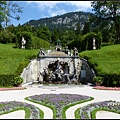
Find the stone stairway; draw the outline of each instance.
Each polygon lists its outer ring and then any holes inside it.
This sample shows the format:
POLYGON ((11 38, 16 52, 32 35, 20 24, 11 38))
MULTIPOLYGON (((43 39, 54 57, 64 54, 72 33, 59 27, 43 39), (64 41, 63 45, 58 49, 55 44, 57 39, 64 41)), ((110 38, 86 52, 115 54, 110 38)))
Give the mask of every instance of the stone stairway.
POLYGON ((54 51, 50 53, 49 56, 69 56, 63 52, 59 51, 54 51))

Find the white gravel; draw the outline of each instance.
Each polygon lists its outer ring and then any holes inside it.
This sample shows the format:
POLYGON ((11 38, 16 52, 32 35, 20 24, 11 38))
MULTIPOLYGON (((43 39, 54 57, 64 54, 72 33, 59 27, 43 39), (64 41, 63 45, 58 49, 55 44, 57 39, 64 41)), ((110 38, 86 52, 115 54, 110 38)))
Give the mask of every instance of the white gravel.
MULTIPOLYGON (((93 87, 86 85, 75 85, 77 86, 71 85, 64 85, 63 87, 57 86, 45 86, 39 85, 39 87, 36 85, 26 85, 27 89, 23 90, 16 90, 4 91, 0 91, 0 102, 7 101, 11 101, 15 100, 17 101, 26 102, 34 105, 38 107, 44 111, 44 119, 53 119, 53 115, 52 110, 44 106, 36 104, 37 103, 30 102, 25 100, 24 98, 28 96, 42 94, 46 94, 55 93, 53 94, 63 93, 78 94, 85 95, 89 96, 94 97, 94 100, 77 105, 74 106, 70 108, 66 111, 66 115, 67 119, 75 119, 74 115, 74 111, 78 108, 93 102, 95 102, 107 100, 115 100, 120 102, 120 91, 96 90, 91 88, 93 87)), ((0 115, 0 119, 19 119, 24 119, 25 115, 24 111, 23 110, 19 110, 8 114, 2 115, 0 115)), ((120 118, 120 114, 116 114, 111 112, 104 111, 100 112, 102 111, 98 112, 97 111, 97 116, 98 120, 99 118, 103 119, 104 118, 111 119, 116 118, 114 119, 120 118)))
POLYGON ((100 111, 96 113, 97 119, 120 119, 120 114, 119 114, 112 112, 104 111, 100 111))
POLYGON ((25 113, 25 111, 23 110, 20 110, 6 114, 2 115, 0 115, 0 119, 24 119, 25 113))

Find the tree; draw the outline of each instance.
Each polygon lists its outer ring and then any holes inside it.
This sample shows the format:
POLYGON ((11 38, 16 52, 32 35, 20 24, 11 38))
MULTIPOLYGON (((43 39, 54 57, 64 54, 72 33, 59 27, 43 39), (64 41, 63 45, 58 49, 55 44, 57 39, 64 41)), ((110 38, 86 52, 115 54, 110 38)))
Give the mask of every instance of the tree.
POLYGON ((67 43, 68 42, 69 42, 75 39, 76 37, 75 31, 71 30, 66 30, 66 31, 62 33, 62 35, 61 40, 64 47, 67 43))
POLYGON ((96 17, 101 19, 104 20, 112 20, 114 23, 116 34, 115 32, 116 36, 116 43, 120 43, 120 22, 119 24, 120 18, 120 1, 92 1, 91 4, 92 8, 93 6, 93 11, 95 11, 95 13, 96 17))
POLYGON ((19 7, 18 4, 12 1, 0 1, 0 24, 4 23, 3 24, 5 29, 8 25, 8 22, 10 22, 10 18, 12 18, 18 20, 20 19, 19 15, 17 14, 22 12, 22 7, 19 7))
POLYGON ((81 28, 80 21, 79 21, 76 26, 75 31, 76 31, 76 35, 82 34, 81 33, 81 28))
POLYGON ((0 26, 1 24, 4 20, 4 16, 6 16, 4 14, 6 1, 0 1, 0 26))
POLYGON ((90 32, 90 23, 89 22, 85 22, 84 25, 82 32, 82 35, 84 35, 90 32))
POLYGON ((51 42, 51 33, 48 28, 47 26, 42 26, 42 25, 38 27, 36 31, 38 37, 45 40, 49 42, 51 42))
POLYGON ((54 46, 56 43, 56 42, 59 38, 59 34, 57 30, 58 29, 54 29, 52 33, 51 34, 51 38, 52 42, 51 42, 54 46))

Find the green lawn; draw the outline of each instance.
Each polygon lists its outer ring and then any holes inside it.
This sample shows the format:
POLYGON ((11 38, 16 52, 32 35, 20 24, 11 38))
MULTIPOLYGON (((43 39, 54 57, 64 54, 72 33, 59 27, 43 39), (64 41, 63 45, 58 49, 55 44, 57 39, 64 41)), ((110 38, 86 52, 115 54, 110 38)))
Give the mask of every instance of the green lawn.
MULTIPOLYGON (((79 53, 80 57, 85 57, 90 58, 89 61, 93 64, 97 64, 96 69, 100 68, 101 73, 120 73, 120 44, 115 45, 107 46, 101 48, 100 50, 90 50, 84 51, 79 53)), ((25 58, 33 55, 37 55, 39 51, 39 49, 28 50, 24 49, 14 48, 15 45, 13 44, 0 44, 0 74, 11 74, 15 72, 20 63, 21 62, 25 60, 25 58)))
POLYGON ((10 74, 14 73, 18 66, 19 66, 20 62, 24 61, 25 59, 25 58, 29 57, 33 55, 37 55, 39 51, 39 49, 30 50, 15 48, 13 47, 16 45, 12 44, 0 44, 0 74, 10 74))
POLYGON ((115 44, 117 45, 112 45, 103 47, 99 50, 95 50, 85 51, 79 53, 80 57, 87 58, 91 58, 87 61, 89 61, 93 64, 97 64, 97 65, 95 69, 100 70, 100 73, 107 73, 105 74, 114 73, 119 74, 120 72, 120 44, 115 44))

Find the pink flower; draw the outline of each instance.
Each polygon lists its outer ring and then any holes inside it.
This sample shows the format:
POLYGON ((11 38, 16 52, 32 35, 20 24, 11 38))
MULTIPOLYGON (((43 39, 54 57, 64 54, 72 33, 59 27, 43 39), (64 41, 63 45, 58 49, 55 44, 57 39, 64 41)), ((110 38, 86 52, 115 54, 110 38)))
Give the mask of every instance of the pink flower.
POLYGON ((12 88, 0 88, 0 91, 11 90, 21 90, 26 88, 24 87, 14 87, 12 88))
POLYGON ((120 90, 120 87, 110 87, 100 86, 97 86, 93 87, 94 89, 105 90, 120 90))

